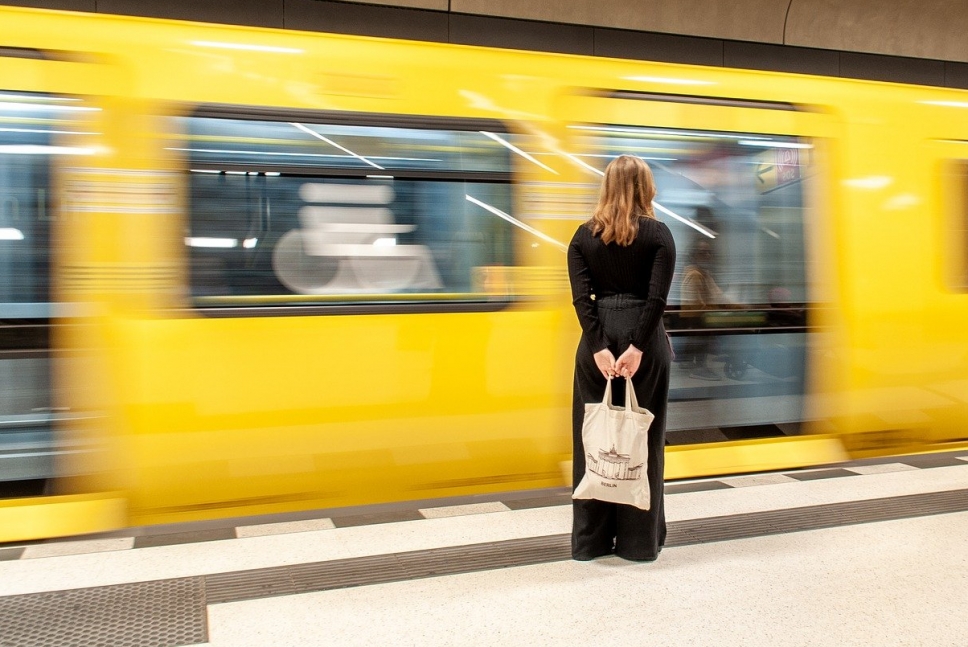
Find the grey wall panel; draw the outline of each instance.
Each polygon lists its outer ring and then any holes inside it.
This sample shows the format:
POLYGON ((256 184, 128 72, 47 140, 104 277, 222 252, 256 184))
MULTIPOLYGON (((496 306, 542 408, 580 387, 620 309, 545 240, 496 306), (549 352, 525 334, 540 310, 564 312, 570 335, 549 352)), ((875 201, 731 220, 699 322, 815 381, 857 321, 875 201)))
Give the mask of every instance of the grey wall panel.
POLYGON ((851 51, 945 60, 968 61, 968 3, 948 0, 854 0, 793 0, 786 28, 786 44, 851 51))
POLYGON ((945 86, 955 88, 968 89, 968 63, 945 62, 945 86))
MULTIPOLYGON (((569 32, 570 27, 600 28, 602 37, 612 38, 611 31, 649 32, 640 38, 614 36, 617 42, 592 45, 604 55, 617 56, 616 49, 628 45, 631 57, 667 60, 674 57, 664 52, 659 34, 690 36, 727 41, 790 45, 798 47, 963 62, 968 61, 968 2, 943 0, 445 0, 164 0, 0 0, 0 4, 193 20, 211 22, 353 33, 448 42, 450 22, 457 29, 459 42, 487 42, 504 46, 585 52, 587 32, 569 32), (512 19, 514 23, 491 23, 499 33, 467 35, 468 16, 512 19), (580 42, 567 46, 568 33, 579 33, 580 42), (541 43, 532 47, 524 44, 530 33, 541 43)), ((698 44, 696 53, 680 48, 676 41, 665 41, 683 62, 709 63, 715 44, 698 44)), ((799 69, 796 55, 777 52, 777 69, 799 69)), ((814 63, 827 70, 828 63, 815 56, 814 63)), ((747 57, 740 46, 733 55, 737 59, 747 57)))
POLYGON ((850 52, 840 52, 841 76, 894 82, 943 86, 945 81, 945 66, 943 61, 935 61, 920 59, 873 55, 850 52))
POLYGON ((838 52, 825 50, 733 41, 725 41, 724 46, 724 65, 730 67, 833 76, 840 75, 840 58, 838 52))
POLYGON ((96 0, 3 0, 0 4, 14 6, 48 9, 75 11, 92 12, 96 12, 96 0))
POLYGON ((289 29, 316 31, 443 42, 448 42, 448 13, 340 2, 326 2, 315 0, 285 0, 285 27, 289 29))
POLYGON ((548 21, 624 29, 776 43, 782 43, 784 21, 789 0, 619 0, 527 0, 451 0, 450 10, 454 12, 533 20, 548 21))
POLYGON ((401 38, 682 63, 815 74, 964 88, 968 85, 968 40, 960 35, 967 32, 968 3, 950 3, 939 0, 900 0, 896 4, 867 0, 756 0, 728 3, 723 0, 688 0, 651 4, 641 0, 600 0, 593 6, 589 0, 571 2, 487 0, 449 0, 452 11, 406 8, 389 5, 406 4, 443 7, 447 0, 401 0, 345 1, 313 0, 195 0, 0 0, 4 4, 275 27, 303 30, 401 38), (654 30, 685 28, 686 11, 692 11, 694 34, 711 29, 709 21, 725 20, 714 31, 766 35, 764 25, 777 25, 774 9, 790 7, 787 45, 737 40, 588 26, 608 22, 648 25, 654 30), (891 56, 845 51, 851 47, 912 48, 906 32, 915 34, 920 51, 946 52, 963 59, 934 59, 891 56), (739 10, 751 12, 746 31, 730 31, 730 21, 740 20, 739 10), (456 12, 473 11, 520 15, 513 19, 456 12), (951 12, 943 21, 938 14, 942 5, 951 12), (549 20, 523 19, 541 16, 549 20), (729 3, 740 9, 726 9, 729 3))
POLYGON ((98 13, 129 15, 184 20, 266 27, 283 27, 283 0, 166 0, 162 2, 153 2, 149 0, 97 0, 96 7, 98 13))
POLYGON ((723 65, 723 40, 600 28, 596 28, 594 34, 594 54, 599 56, 716 66, 723 65))
POLYGON ((594 51, 594 39, 593 28, 574 25, 564 25, 530 21, 520 21, 489 17, 453 14, 450 18, 450 42, 457 43, 538 51, 546 51, 592 55, 594 51))

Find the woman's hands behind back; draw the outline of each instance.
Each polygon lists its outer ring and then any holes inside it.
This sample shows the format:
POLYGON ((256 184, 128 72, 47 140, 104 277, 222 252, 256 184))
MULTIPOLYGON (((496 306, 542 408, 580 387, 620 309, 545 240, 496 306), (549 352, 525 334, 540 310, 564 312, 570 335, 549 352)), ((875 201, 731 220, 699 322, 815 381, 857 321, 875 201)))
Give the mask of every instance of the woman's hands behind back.
POLYGON ((594 353, 593 357, 596 365, 606 379, 613 377, 618 374, 615 368, 616 361, 611 351, 606 348, 594 353))
POLYGON ((616 361, 614 367, 615 374, 630 378, 636 373, 640 366, 643 353, 633 345, 630 345, 622 355, 616 361))

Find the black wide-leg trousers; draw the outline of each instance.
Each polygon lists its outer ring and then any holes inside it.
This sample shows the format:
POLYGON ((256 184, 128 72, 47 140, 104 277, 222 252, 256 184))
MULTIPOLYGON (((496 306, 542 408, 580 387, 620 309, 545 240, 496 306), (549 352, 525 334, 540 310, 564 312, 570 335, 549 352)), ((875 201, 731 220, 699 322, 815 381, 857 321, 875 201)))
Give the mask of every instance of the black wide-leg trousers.
MULTIPOLYGON (((664 510, 664 447, 671 353, 664 328, 661 323, 643 350, 642 362, 632 381, 638 403, 653 413, 655 418, 649 430, 647 472, 651 496, 650 510, 646 511, 632 506, 589 499, 573 499, 572 555, 577 560, 587 560, 612 553, 629 560, 650 561, 656 558, 666 538, 666 526, 664 510)), ((582 435, 585 403, 601 403, 607 381, 595 364, 592 352, 583 335, 577 350, 573 400, 573 490, 585 474, 586 464, 582 435)), ((621 295, 602 299, 597 304, 599 318, 611 350, 617 359, 627 348, 644 306, 643 300, 621 295)), ((624 403, 626 379, 616 377, 613 381, 613 397, 616 404, 624 403)))

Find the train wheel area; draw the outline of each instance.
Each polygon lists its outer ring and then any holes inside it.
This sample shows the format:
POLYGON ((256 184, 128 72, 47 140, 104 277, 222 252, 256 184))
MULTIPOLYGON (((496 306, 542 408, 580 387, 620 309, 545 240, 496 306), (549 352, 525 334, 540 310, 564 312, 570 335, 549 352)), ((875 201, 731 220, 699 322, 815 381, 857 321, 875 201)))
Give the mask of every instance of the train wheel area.
POLYGON ((436 501, 426 507, 381 506, 143 528, 72 538, 0 546, 0 618, 5 644, 219 645, 314 644, 557 644, 574 635, 593 634, 611 640, 648 635, 650 644, 956 645, 967 629, 964 582, 950 574, 964 571, 964 551, 952 550, 952 539, 968 533, 968 449, 954 452, 866 460, 815 469, 675 482, 666 485, 669 532, 664 550, 655 563, 632 563, 610 555, 588 563, 570 560, 570 492, 560 489, 436 501))

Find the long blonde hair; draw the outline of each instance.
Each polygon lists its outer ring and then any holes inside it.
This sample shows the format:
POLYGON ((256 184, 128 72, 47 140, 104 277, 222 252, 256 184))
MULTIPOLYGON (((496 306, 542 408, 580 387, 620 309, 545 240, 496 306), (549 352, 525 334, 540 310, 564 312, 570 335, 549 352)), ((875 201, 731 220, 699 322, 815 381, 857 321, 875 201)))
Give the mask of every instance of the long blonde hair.
POLYGON ((601 236, 601 240, 607 244, 613 241, 622 246, 628 246, 635 240, 638 230, 638 219, 644 217, 655 218, 652 202, 656 194, 655 182, 651 169, 642 159, 629 155, 622 155, 610 162, 606 168, 598 203, 589 222, 593 234, 601 236))

